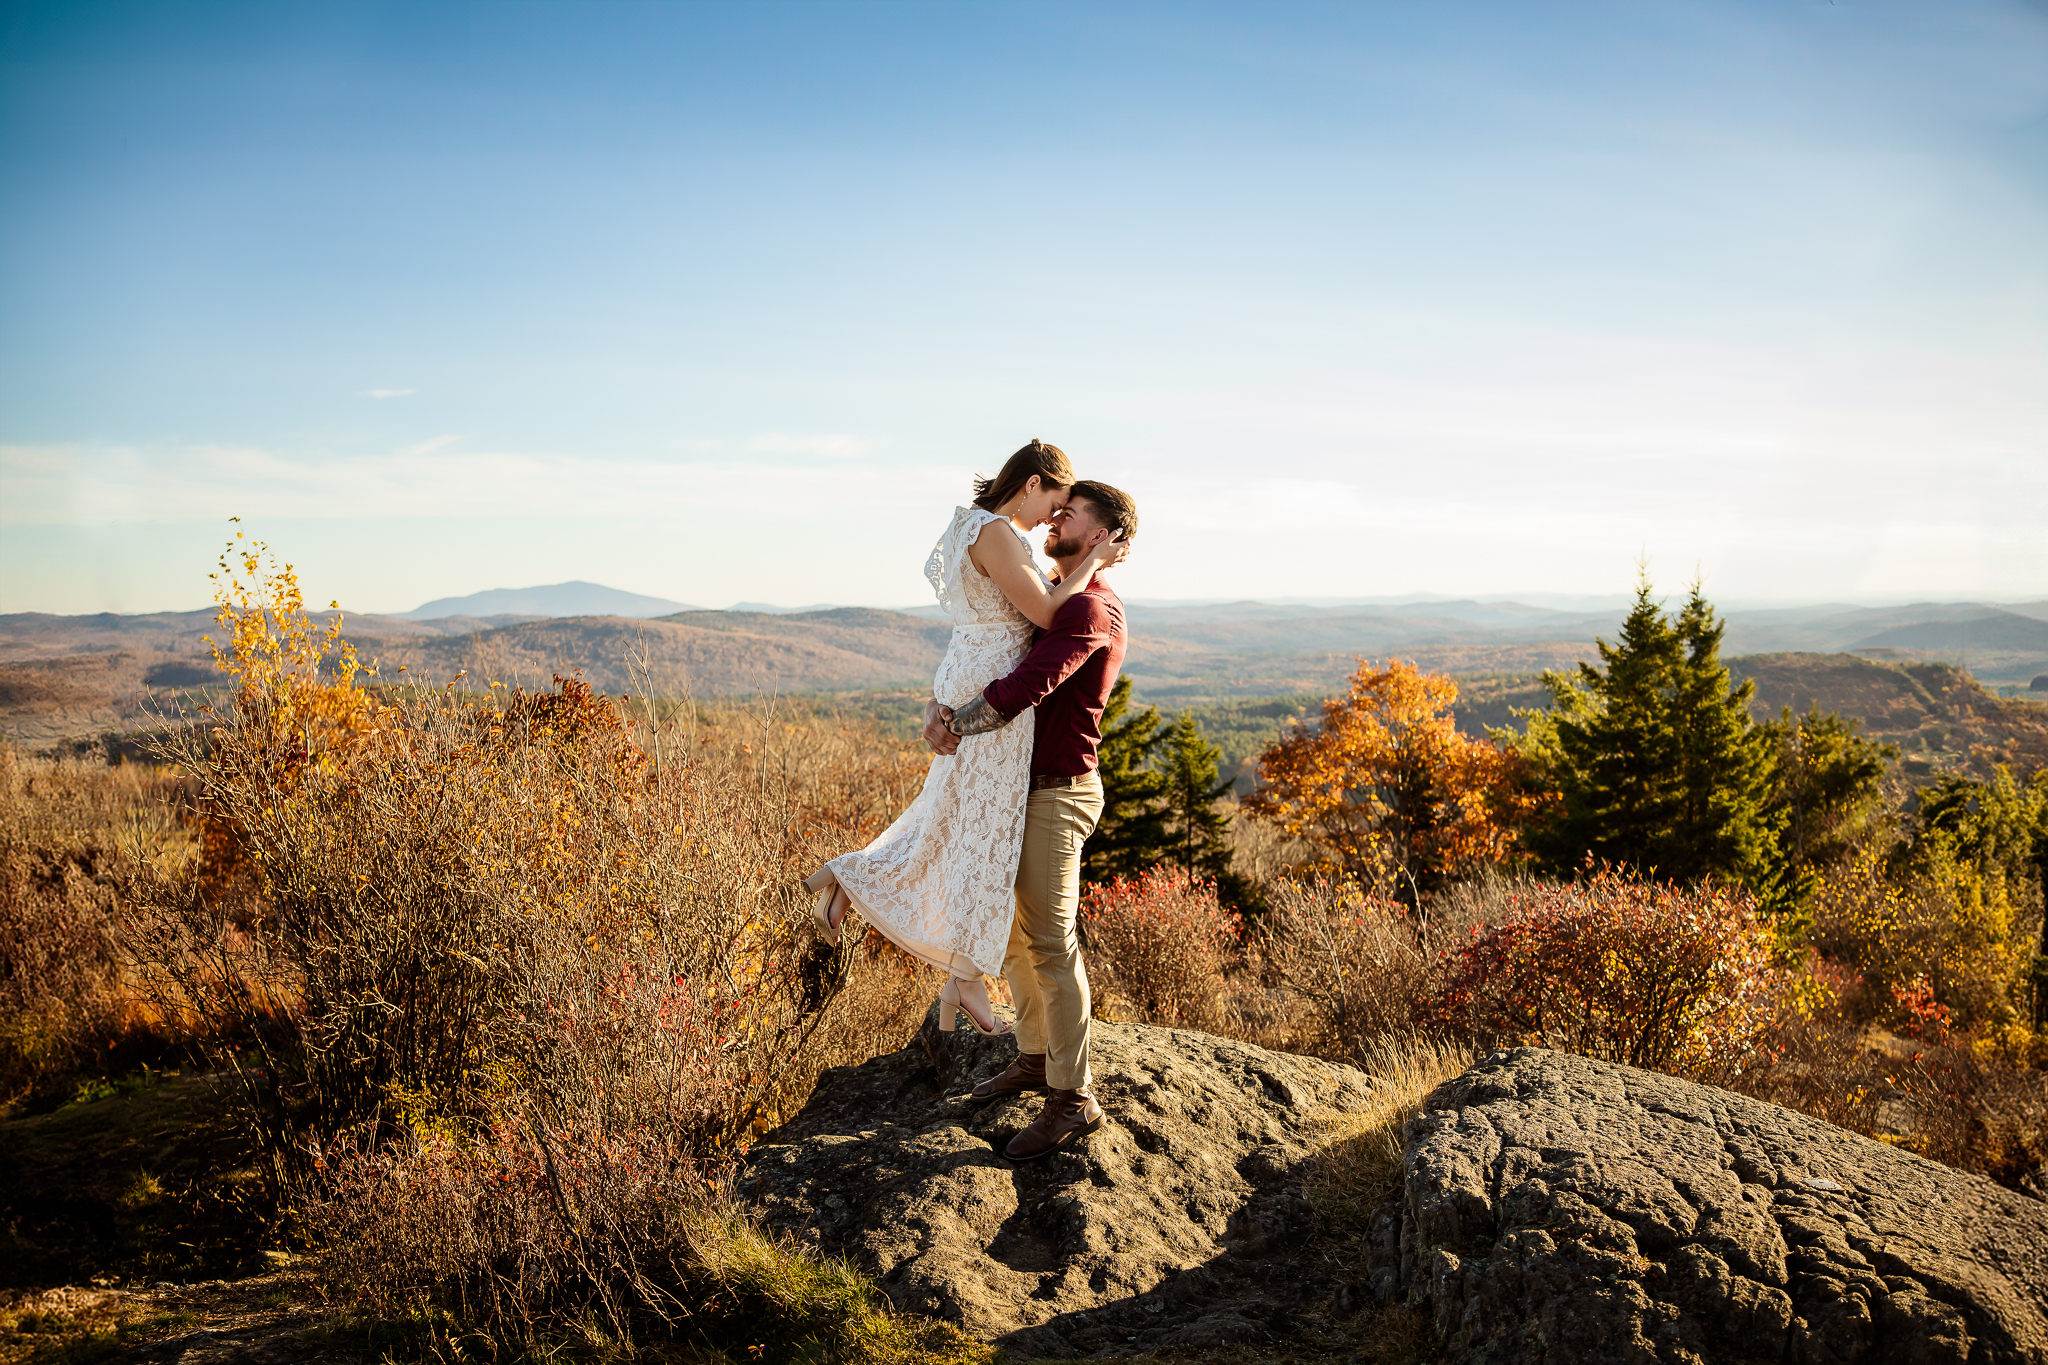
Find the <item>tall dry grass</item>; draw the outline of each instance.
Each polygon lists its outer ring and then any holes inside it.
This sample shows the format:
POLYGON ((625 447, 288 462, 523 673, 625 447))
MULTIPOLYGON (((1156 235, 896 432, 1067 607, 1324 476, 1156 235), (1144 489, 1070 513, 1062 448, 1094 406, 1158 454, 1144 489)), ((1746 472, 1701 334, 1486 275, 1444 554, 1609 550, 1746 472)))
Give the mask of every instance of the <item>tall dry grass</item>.
POLYGON ((213 1036, 255 1039, 219 1059, 240 1071, 273 1152, 290 1160, 308 1136, 326 1141, 367 1122, 382 1136, 419 1126, 487 1122, 505 1096, 540 1096, 549 1114, 574 1114, 605 1127, 652 1121, 683 1134, 692 1150, 719 1151, 787 1115, 820 1069, 887 1041, 875 1033, 926 983, 882 957, 824 947, 809 930, 799 879, 825 857, 871 835, 880 812, 911 793, 922 766, 903 746, 764 706, 650 720, 570 679, 550 694, 383 693, 363 726, 297 735, 280 744, 258 716, 220 727, 185 756, 211 818, 233 829, 263 882, 260 910, 207 898, 193 880, 160 879, 149 935, 157 993, 202 1016, 213 1036))
POLYGON ((1322 1223, 1333 1230, 1351 1232, 1366 1228, 1383 1203, 1400 1189, 1403 1179, 1406 1123, 1421 1112, 1425 1100, 1436 1088, 1469 1068, 1476 1051, 1469 1045, 1428 1033, 1399 1032, 1382 1035, 1359 1046, 1352 1055, 1369 1080, 1369 1100, 1362 1109, 1328 1125, 1325 1146, 1311 1171, 1304 1190, 1322 1223))
POLYGON ((274 1187, 320 1243, 336 1300, 376 1313, 449 1324, 496 1349, 553 1350, 567 1328, 623 1351, 648 1331, 721 1350, 719 1331, 781 1301, 760 1275, 734 1289, 734 1265, 765 1263, 831 1322, 752 1323, 755 1346, 795 1331, 780 1357, 903 1358, 910 1349, 976 1354, 960 1337, 889 1325, 848 1275, 746 1227, 725 1181, 747 1139, 792 1114, 823 1069, 901 1046, 938 979, 853 933, 835 950, 812 933, 800 880, 826 858, 868 841, 913 795, 929 759, 923 750, 775 700, 722 706, 601 696, 573 677, 533 694, 470 678, 431 688, 367 671, 338 633, 309 619, 294 580, 255 549, 226 556, 220 661, 234 685, 225 703, 168 734, 166 756, 183 774, 203 832, 201 856, 138 868, 125 937, 140 994, 189 1030, 240 1083, 244 1114, 267 1154, 274 1187))
POLYGON ((84 1072, 98 1073, 155 1060, 177 1042, 174 1032, 134 989, 128 950, 132 883, 145 872, 186 867, 196 848, 188 821, 180 817, 182 786, 175 775, 153 766, 28 757, 0 743, 0 1102, 14 1103, 84 1072))
POLYGON ((1358 1058, 1381 1036, 1405 1032, 1413 1026, 1413 1003, 1426 986, 1431 960, 1426 938, 1415 916, 1399 903, 1366 895, 1353 883, 1321 877, 1283 881, 1268 892, 1269 909, 1252 931, 1254 947, 1266 979, 1303 1008, 1294 1026, 1296 1048, 1328 1056, 1358 1058))

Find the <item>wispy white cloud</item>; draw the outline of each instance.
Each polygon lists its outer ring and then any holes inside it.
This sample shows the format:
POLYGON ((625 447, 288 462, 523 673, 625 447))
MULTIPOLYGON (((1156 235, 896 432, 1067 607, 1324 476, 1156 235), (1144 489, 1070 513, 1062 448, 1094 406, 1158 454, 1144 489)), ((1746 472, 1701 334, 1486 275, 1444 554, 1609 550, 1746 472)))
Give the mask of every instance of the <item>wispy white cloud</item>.
POLYGON ((401 448, 401 453, 416 456, 424 456, 463 441, 466 437, 460 434, 443 434, 418 443, 401 448))
POLYGON ((415 393, 419 390, 408 388, 401 389, 395 388, 377 388, 358 392, 358 396, 363 396, 375 399, 388 399, 407 396, 415 393))

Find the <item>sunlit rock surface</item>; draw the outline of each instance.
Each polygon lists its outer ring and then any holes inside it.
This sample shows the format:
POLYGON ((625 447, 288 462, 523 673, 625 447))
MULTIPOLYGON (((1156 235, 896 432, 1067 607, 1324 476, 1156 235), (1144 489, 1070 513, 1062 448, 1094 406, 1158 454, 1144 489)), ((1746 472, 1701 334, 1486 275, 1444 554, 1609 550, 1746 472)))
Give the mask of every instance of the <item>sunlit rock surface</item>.
POLYGON ((1373 1286, 1383 1296, 1427 1300, 1456 1360, 1498 1362, 2048 1362, 2048 1204, 1776 1106, 1649 1072, 1553 1052, 1523 1049, 1495 1054, 1438 1090, 1407 1130, 1405 1193, 1384 1210, 1373 1233, 1373 1286))
POLYGON ((1358 1071, 1193 1032, 1097 1022, 1092 1035, 1095 1090, 1109 1123, 1076 1149, 1035 1163, 1011 1164, 999 1149, 1038 1112, 1040 1095, 975 1108, 964 1097, 974 1083, 1001 1071, 1016 1051, 1010 1038, 926 1034, 940 1043, 930 1053, 917 1042, 860 1066, 827 1072, 805 1110, 753 1150, 742 1188, 775 1225, 853 1259, 903 1309, 945 1318, 1022 1359, 1269 1340, 1294 1333, 1300 1313, 1323 1313, 1344 1289, 1299 1256, 1312 1221, 1300 1184, 1322 1120, 1361 1107, 1368 1091, 1358 1071))

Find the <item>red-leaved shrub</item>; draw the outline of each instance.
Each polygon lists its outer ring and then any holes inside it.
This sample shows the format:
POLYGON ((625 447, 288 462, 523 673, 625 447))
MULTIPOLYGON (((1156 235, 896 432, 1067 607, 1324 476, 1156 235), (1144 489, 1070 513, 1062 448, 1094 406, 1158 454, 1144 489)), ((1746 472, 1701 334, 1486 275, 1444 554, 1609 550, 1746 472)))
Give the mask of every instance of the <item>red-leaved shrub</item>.
POLYGON ((1953 1011, 1936 999, 1933 985, 1923 975, 1904 983, 1891 983, 1892 1008, 1888 1013, 1900 1032, 1908 1036, 1936 1041, 1944 1039, 1950 1034, 1953 1011))
POLYGON ((1101 1007, 1118 1000, 1146 1023, 1215 1031, 1224 1017, 1224 977, 1240 951, 1241 917, 1221 908, 1214 883, 1173 868, 1156 868, 1135 878, 1118 878, 1091 888, 1084 898, 1080 917, 1094 993, 1101 1007))
POLYGON ((1713 886, 1673 886, 1605 867, 1575 883, 1534 885, 1511 900, 1507 915, 1439 959, 1433 991, 1417 1005, 1417 1020, 1485 1043, 1527 1042, 1673 1073, 1698 1073, 1737 1064, 1777 1015, 1787 979, 1773 964, 1772 935, 1746 892, 1713 886))

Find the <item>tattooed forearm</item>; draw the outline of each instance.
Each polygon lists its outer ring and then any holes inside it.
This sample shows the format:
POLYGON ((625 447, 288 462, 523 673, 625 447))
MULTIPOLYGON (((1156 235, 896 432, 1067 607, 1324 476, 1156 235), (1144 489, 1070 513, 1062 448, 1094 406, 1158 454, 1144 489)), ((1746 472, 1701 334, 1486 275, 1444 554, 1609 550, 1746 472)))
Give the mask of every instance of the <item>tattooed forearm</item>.
POLYGON ((1007 723, 1006 718, 982 697, 977 697, 954 711, 946 726, 955 734, 965 736, 988 732, 1000 728, 1007 723))

